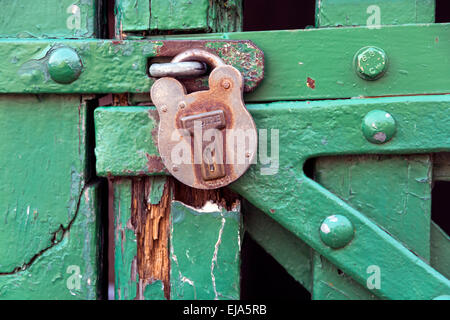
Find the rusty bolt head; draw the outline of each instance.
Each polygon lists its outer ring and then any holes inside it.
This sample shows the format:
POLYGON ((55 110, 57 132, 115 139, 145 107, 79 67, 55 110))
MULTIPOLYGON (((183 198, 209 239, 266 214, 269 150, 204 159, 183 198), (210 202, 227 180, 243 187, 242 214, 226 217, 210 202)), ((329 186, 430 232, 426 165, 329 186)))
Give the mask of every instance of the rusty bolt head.
POLYGON ((163 112, 167 112, 167 106, 163 105, 161 108, 162 113, 163 112))
POLYGON ((388 59, 386 53, 382 49, 371 46, 360 48, 356 54, 354 58, 354 65, 356 73, 362 78, 366 80, 375 80, 383 76, 387 69, 388 59))
POLYGON ((175 166, 175 164, 172 168, 173 171, 176 172, 179 170, 178 166, 175 166))
POLYGON ((182 100, 179 104, 179 108, 184 109, 186 107, 186 103, 183 101, 182 100))
POLYGON ((231 84, 229 80, 223 80, 222 83, 222 87, 225 89, 229 89, 231 86, 231 84))

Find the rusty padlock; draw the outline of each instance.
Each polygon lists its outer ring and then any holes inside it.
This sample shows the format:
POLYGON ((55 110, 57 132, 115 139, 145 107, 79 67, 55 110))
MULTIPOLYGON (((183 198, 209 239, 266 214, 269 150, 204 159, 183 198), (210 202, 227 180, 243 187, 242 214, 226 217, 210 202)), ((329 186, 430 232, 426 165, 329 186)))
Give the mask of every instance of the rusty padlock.
POLYGON ((187 61, 199 61, 208 64, 212 69, 209 78, 209 90, 195 92, 187 94, 183 85, 177 80, 171 77, 160 78, 153 85, 151 89, 151 98, 158 111, 160 119, 158 135, 158 149, 164 164, 168 170, 176 179, 189 186, 200 189, 213 189, 225 186, 239 178, 256 159, 257 141, 257 133, 255 124, 243 101, 243 90, 244 82, 242 74, 235 68, 226 64, 217 56, 207 51, 199 49, 190 49, 173 58, 172 63, 187 61))

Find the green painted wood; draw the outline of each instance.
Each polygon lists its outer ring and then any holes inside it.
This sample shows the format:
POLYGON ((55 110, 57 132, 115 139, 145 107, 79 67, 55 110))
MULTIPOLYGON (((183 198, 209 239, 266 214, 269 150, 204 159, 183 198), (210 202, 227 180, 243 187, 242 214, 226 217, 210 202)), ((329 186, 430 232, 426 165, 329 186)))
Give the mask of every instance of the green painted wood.
POLYGON ((116 0, 115 3, 115 7, 116 29, 117 27, 120 35, 122 32, 133 31, 137 31, 148 30, 150 27, 150 4, 149 0, 116 0))
MULTIPOLYGON (((20 269, 8 274, 0 274, 0 299, 17 300, 90 299, 98 299, 103 297, 101 290, 102 250, 100 244, 102 243, 101 218, 100 193, 102 187, 99 183, 85 186, 79 195, 77 211, 69 223, 55 233, 55 239, 51 244, 35 255, 34 260, 20 269)), ((17 251, 26 251, 28 246, 32 246, 39 241, 30 240, 26 242, 22 240, 17 240, 17 244, 21 247, 17 251)), ((1 255, 2 262, 11 256, 10 252, 6 255, 5 242, 2 242, 1 255)), ((8 226, 10 230, 21 230, 11 224, 14 220, 9 220, 8 226)), ((35 239, 39 239, 36 232, 34 232, 35 239)))
POLYGON ((316 3, 316 27, 354 26, 370 26, 375 28, 381 25, 391 25, 417 23, 434 23, 435 19, 435 0, 379 0, 375 1, 371 0, 318 0, 316 3))
POLYGON ((156 121, 157 114, 156 109, 145 107, 100 107, 94 111, 96 134, 96 145, 95 149, 96 159, 96 170, 98 175, 106 176, 110 175, 119 176, 136 175, 136 167, 139 173, 157 173, 161 174, 164 167, 159 157, 156 145, 157 124, 156 121), (160 163, 159 167, 155 167, 155 163, 160 163))
POLYGON ((312 251, 310 247, 297 237, 288 231, 258 209, 246 201, 243 202, 244 228, 256 242, 280 264, 281 264, 286 271, 307 290, 311 291, 312 279, 312 270, 311 265, 312 251))
POLYGON ((58 96, 54 95, 39 96, 0 95, 0 152, 4 155, 0 161, 1 172, 0 177, 0 218, 3 222, 0 226, 0 299, 95 299, 100 297, 101 257, 101 246, 99 192, 99 185, 87 186, 89 172, 87 164, 89 143, 87 140, 88 110, 87 102, 75 95, 58 96))
MULTIPOLYGON (((32 40, 2 39, 0 43, 0 58, 8 62, 8 66, 0 69, 0 93, 9 93, 13 92, 26 93, 94 93, 149 92, 151 86, 156 79, 147 75, 148 59, 154 57, 172 52, 172 54, 179 53, 174 47, 164 46, 164 42, 157 40, 153 41, 85 40, 32 40), (70 83, 60 83, 53 81, 49 72, 48 63, 55 49, 61 47, 70 48, 74 50, 81 60, 82 70, 77 80, 70 83), (15 81, 10 81, 6 79, 15 79, 15 81)), ((191 43, 192 46, 199 46, 216 53, 227 63, 232 65, 242 72, 245 80, 245 90, 252 90, 257 86, 263 75, 263 55, 260 49, 250 42, 205 40, 198 43, 191 43)), ((208 77, 203 77, 201 81, 206 81, 208 77)))
MULTIPOLYGON (((372 220, 426 261, 430 260, 430 228, 431 206, 431 163, 429 155, 394 156, 371 156, 326 157, 316 159, 315 180, 372 220)), ((369 299, 375 297, 373 292, 360 292, 365 289, 370 291, 367 287, 359 285, 344 275, 339 275, 337 269, 325 259, 317 258, 314 270, 315 278, 313 293, 315 299, 369 299)), ((384 276, 384 272, 381 268, 381 280, 384 276)), ((367 279, 373 274, 368 272, 367 279)))
POLYGON ((115 283, 115 299, 120 300, 131 300, 136 298, 138 277, 136 273, 136 267, 137 243, 135 231, 131 223, 131 180, 127 179, 115 180, 113 186, 114 198, 114 230, 115 240, 114 261, 115 283))
POLYGON ((169 31, 195 32, 199 31, 206 32, 234 32, 242 30, 242 0, 232 0, 228 1, 214 0, 175 0, 171 1, 163 0, 151 0, 150 30, 169 31))
POLYGON ((312 299, 317 300, 377 300, 377 296, 367 290, 365 285, 360 284, 338 269, 324 257, 314 252, 312 260, 313 268, 312 266, 313 272, 312 299))
POLYGON ((431 236, 430 240, 431 244, 431 260, 430 262, 433 267, 441 273, 448 278, 450 278, 450 254, 449 256, 450 248, 450 237, 431 220, 431 230, 430 234, 431 236))
POLYGON ((85 38, 94 37, 96 32, 97 8, 97 0, 44 0, 22 1, 15 1, 3 0, 0 3, 2 9, 0 15, 0 38, 85 38))
MULTIPOLYGON (((142 221, 138 220, 138 210, 146 210, 145 215, 152 214, 143 207, 137 208, 136 202, 144 200, 141 198, 137 198, 135 193, 140 188, 135 185, 138 181, 126 178, 122 179, 114 179, 112 184, 114 192, 113 195, 114 224, 115 250, 114 266, 115 278, 115 300, 165 300, 164 289, 164 285, 162 280, 152 278, 147 280, 139 276, 145 273, 138 268, 143 265, 138 252, 143 249, 138 247, 139 243, 138 239, 143 229, 139 229, 138 223, 144 223, 149 221, 142 221)), ((145 186, 143 183, 139 191, 143 193, 149 191, 148 199, 144 202, 147 204, 159 204, 162 198, 164 187, 167 182, 167 177, 152 177, 145 186), (148 186, 149 190, 143 190, 147 188, 148 186)), ((156 262, 152 260, 144 268, 155 268, 156 262)), ((154 228, 152 224, 146 224, 146 227, 154 228)), ((151 246, 145 248, 151 250, 151 246)), ((142 205, 146 207, 144 203, 142 205)))
POLYGON ((240 291, 240 267, 241 223, 240 204, 230 211, 219 207, 211 202, 207 202, 203 208, 195 209, 177 201, 173 201, 171 207, 172 227, 170 239, 170 250, 171 268, 170 273, 171 299, 196 300, 220 300, 239 299, 240 291))
POLYGON ((86 138, 87 124, 87 105, 79 96, 71 95, 60 96, 54 95, 39 96, 0 95, 0 153, 5 156, 0 157, 0 210, 1 220, 5 222, 0 224, 0 240, 1 246, 0 273, 8 273, 27 265, 30 260, 41 251, 54 245, 53 237, 61 232, 60 226, 67 227, 78 211, 78 203, 86 184, 87 166, 86 160, 87 154, 86 138))
POLYGON ((278 174, 271 176, 262 176, 260 172, 261 164, 251 167, 247 173, 231 186, 232 188, 283 226, 295 234, 344 272, 361 284, 365 285, 367 278, 367 267, 377 264, 384 272, 383 285, 376 293, 380 298, 401 299, 430 299, 450 291, 450 281, 430 267, 427 263, 411 252, 361 213, 319 185, 304 176, 302 169, 304 161, 311 157, 339 152, 343 154, 363 153, 397 153, 439 151, 449 150, 450 144, 448 128, 450 121, 447 96, 434 97, 414 97, 327 101, 277 103, 258 106, 258 110, 250 108, 258 128, 280 128, 280 160, 278 174), (383 145, 375 145, 368 142, 361 133, 361 120, 368 111, 381 108, 391 113, 398 123, 396 136, 389 142, 383 145), (353 224, 356 231, 353 241, 342 249, 337 250, 326 247, 320 238, 318 230, 324 218, 333 214, 345 215, 353 224), (425 146, 430 147, 440 140, 440 145, 428 150, 420 150, 425 146), (417 115, 419 104, 423 114, 417 115), (402 101, 410 101, 405 105, 397 102, 402 101), (435 101, 427 107, 427 101, 435 101), (426 112, 432 108, 434 113, 426 112), (429 134, 428 138, 421 140, 429 134))

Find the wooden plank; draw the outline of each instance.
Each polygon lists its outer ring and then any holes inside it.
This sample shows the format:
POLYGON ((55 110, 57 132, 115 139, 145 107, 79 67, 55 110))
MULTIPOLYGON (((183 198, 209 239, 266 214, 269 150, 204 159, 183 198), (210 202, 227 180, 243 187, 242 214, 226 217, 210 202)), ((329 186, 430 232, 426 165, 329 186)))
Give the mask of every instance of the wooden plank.
POLYGON ((123 32, 132 31, 139 31, 148 30, 150 26, 150 4, 149 0, 115 0, 115 13, 117 33, 116 38, 122 38, 121 36, 123 32))
POLYGON ((124 179, 114 180, 115 246, 115 292, 117 300, 144 299, 168 299, 170 294, 169 273, 169 251, 168 247, 170 212, 170 204, 172 196, 170 182, 164 177, 150 177, 141 179, 124 179))
POLYGON ((170 278, 171 291, 170 295, 172 300, 235 300, 240 298, 240 265, 241 223, 240 202, 235 202, 233 208, 224 208, 211 201, 207 201, 203 207, 195 208, 178 201, 174 201, 171 206, 172 222, 170 240, 170 253, 171 265, 170 278))
POLYGON ((414 23, 434 23, 435 17, 435 1, 433 0, 370 0, 318 0, 316 3, 316 27, 358 26, 367 26, 375 28, 385 25, 409 24, 414 23))
POLYGON ((131 223, 131 212, 132 194, 131 180, 127 179, 114 180, 113 186, 114 198, 114 230, 115 244, 114 257, 115 287, 115 299, 120 300, 135 299, 137 291, 136 266, 137 246, 136 235, 133 227, 131 223))
MULTIPOLYGON (((95 299, 104 298, 102 291, 102 248, 100 244, 104 241, 101 236, 101 213, 100 200, 103 186, 99 183, 85 186, 79 195, 77 210, 74 216, 68 223, 61 226, 52 236, 52 243, 47 247, 36 253, 26 264, 20 265, 18 269, 8 272, 0 273, 0 300, 50 300, 95 299)), ((6 261, 12 257, 19 256, 41 241, 30 240, 25 243, 23 239, 16 242, 1 242, 2 261, 6 261), (8 245, 18 247, 15 255, 8 250, 8 245)), ((28 220, 27 225, 31 227, 41 219, 50 219, 46 212, 35 208, 29 215, 35 217, 28 220)), ((23 228, 17 227, 17 223, 10 217, 7 225, 9 230, 19 232, 23 228)), ((34 236, 37 240, 46 238, 35 232, 29 236, 34 236)), ((48 234, 48 229, 43 230, 42 234, 48 234)), ((11 195, 9 203, 13 203, 11 195)), ((55 210, 51 214, 58 214, 55 210)), ((2 234, 9 233, 2 230, 2 234)))
POLYGON ((100 203, 99 186, 86 184, 91 174, 88 163, 90 143, 88 139, 91 109, 88 101, 76 95, 48 95, 42 96, 0 95, 0 141, 0 150, 5 156, 0 159, 0 167, 4 168, 0 174, 0 217, 3 222, 0 226, 0 299, 95 299, 101 297, 102 285, 100 281, 102 275, 100 219, 100 203))
POLYGON ((0 224, 0 243, 2 255, 0 262, 0 273, 9 273, 27 266, 34 256, 43 250, 54 245, 53 240, 54 235, 59 233, 61 224, 65 229, 78 213, 78 202, 86 185, 87 153, 86 137, 87 125, 87 103, 74 95, 52 95, 42 96, 0 95, 0 152, 4 155, 0 160, 1 171, 0 176, 0 212, 1 220, 6 222, 0 224))
POLYGON ((70 0, 34 0, 32 1, 2 1, 1 5, 0 22, 0 38, 85 38, 94 37, 97 31, 97 0, 78 1, 70 0))
POLYGON ((226 2, 218 0, 176 0, 172 1, 162 0, 151 0, 151 6, 150 29, 159 31, 192 32, 234 32, 242 30, 242 0, 231 0, 226 2))

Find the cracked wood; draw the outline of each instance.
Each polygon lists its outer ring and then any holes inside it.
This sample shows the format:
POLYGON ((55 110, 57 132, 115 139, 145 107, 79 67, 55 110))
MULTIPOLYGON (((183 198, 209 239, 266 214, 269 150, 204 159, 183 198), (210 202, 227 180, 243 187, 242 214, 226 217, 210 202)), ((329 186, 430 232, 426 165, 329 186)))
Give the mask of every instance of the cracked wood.
POLYGON ((132 186, 132 213, 131 222, 136 233, 137 243, 137 272, 139 275, 139 280, 137 297, 142 299, 146 286, 157 280, 162 280, 164 291, 164 295, 168 300, 170 295, 169 275, 168 238, 170 217, 171 179, 167 179, 159 203, 154 204, 150 203, 151 189, 156 187, 156 183, 152 185, 154 178, 133 179, 132 186))

